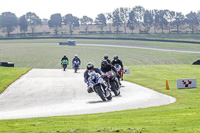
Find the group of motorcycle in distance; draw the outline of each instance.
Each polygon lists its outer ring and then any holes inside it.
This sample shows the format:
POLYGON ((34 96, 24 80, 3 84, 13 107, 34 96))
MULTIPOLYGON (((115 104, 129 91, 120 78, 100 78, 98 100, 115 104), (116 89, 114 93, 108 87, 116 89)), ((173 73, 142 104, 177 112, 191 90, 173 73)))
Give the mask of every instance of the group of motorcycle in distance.
MULTIPOLYGON (((121 77, 118 80, 116 73, 115 74, 112 70, 101 75, 100 74, 95 72, 95 71, 88 72, 89 76, 88 82, 89 81, 88 85, 88 89, 92 89, 92 91, 96 93, 103 101, 111 100, 112 99, 112 95, 111 91, 113 92, 115 96, 119 96, 120 94, 120 92, 121 84, 119 80, 122 80, 122 71, 123 73, 121 66, 118 64, 117 64, 114 66, 117 71, 121 77), (106 78, 109 81, 107 82, 106 83, 106 78)), ((73 68, 75 73, 77 73, 78 68, 79 70, 79 66, 80 62, 76 61, 75 61, 73 63, 73 68)), ((63 70, 65 71, 67 67, 68 63, 68 61, 67 60, 63 60, 62 63, 63 70)))
MULTIPOLYGON (((75 74, 79 68, 80 62, 78 61, 73 61, 73 67, 75 74)), ((62 64, 61 62, 64 72, 66 70, 68 63, 68 61, 66 60, 62 60, 62 64)))

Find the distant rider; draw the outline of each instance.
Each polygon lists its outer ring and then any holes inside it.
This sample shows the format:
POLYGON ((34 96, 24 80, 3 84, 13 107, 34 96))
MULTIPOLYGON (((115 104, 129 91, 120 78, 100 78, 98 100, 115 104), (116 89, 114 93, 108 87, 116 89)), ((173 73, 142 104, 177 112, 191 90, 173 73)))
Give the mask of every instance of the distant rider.
MULTIPOLYGON (((115 67, 111 64, 108 63, 107 60, 103 60, 101 63, 101 71, 104 73, 108 72, 112 70, 114 71, 117 76, 118 80, 120 77, 120 76, 117 71, 115 67)), ((107 78, 106 81, 108 84, 109 86, 108 80, 107 78)), ((119 79, 119 81, 120 86, 121 84, 119 79)))
POLYGON ((73 57, 72 63, 74 66, 74 61, 78 62, 77 61, 79 62, 79 67, 81 63, 81 61, 77 54, 75 54, 74 59, 73 57))
POLYGON ((110 59, 107 58, 109 58, 107 53, 106 55, 105 53, 104 57, 104 61, 105 60, 110 64, 111 63, 110 59))
POLYGON ((123 65, 122 61, 118 58, 118 55, 114 55, 113 60, 111 63, 114 67, 117 63, 118 64, 121 66, 122 70, 122 72, 120 72, 122 77, 122 81, 123 79, 123 65))
POLYGON ((68 57, 67 59, 66 55, 64 55, 61 60, 61 64, 62 66, 62 62, 65 60, 67 60, 67 62, 69 62, 68 57))
MULTIPOLYGON (((89 74, 87 74, 93 71, 95 71, 95 72, 100 74, 101 75, 102 75, 102 71, 101 73, 100 69, 96 68, 95 69, 93 63, 89 62, 87 65, 87 69, 84 73, 84 81, 88 86, 89 84, 89 80, 88 82, 89 74)), ((88 88, 87 92, 88 90, 88 93, 90 93, 94 91, 90 88, 88 88)))

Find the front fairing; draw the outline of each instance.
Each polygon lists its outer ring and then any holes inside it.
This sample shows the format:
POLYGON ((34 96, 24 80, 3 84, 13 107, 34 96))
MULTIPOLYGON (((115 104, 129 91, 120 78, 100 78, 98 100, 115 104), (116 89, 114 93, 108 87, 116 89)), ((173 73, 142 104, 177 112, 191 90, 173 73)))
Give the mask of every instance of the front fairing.
POLYGON ((102 77, 101 79, 101 76, 97 73, 93 71, 94 72, 90 72, 88 73, 89 75, 89 86, 93 88, 94 92, 96 87, 96 86, 103 85, 105 85, 105 81, 104 81, 102 77))
POLYGON ((80 62, 79 64, 79 61, 74 61, 73 64, 74 62, 74 66, 79 66, 80 62))
POLYGON ((89 77, 89 83, 94 84, 92 85, 98 84, 98 82, 99 78, 100 78, 98 74, 93 71, 88 73, 89 77))
POLYGON ((118 72, 120 71, 121 67, 119 64, 115 64, 114 66, 118 72))
POLYGON ((115 76, 116 77, 114 73, 111 71, 109 72, 106 73, 106 74, 109 80, 111 81, 115 80, 115 76))
POLYGON ((66 60, 62 60, 62 64, 65 65, 69 64, 68 63, 68 61, 66 60))

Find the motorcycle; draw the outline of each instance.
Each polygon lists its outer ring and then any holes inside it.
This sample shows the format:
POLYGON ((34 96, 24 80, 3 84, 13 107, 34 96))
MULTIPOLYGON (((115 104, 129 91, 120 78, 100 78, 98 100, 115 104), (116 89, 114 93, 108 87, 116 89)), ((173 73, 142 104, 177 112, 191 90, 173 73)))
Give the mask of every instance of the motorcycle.
POLYGON ((79 63, 80 65, 79 61, 75 61, 73 62, 73 66, 75 73, 76 73, 79 68, 79 63))
POLYGON ((122 77, 123 71, 120 65, 119 64, 115 64, 114 67, 115 67, 117 71, 120 76, 121 81, 122 79, 122 77))
POLYGON ((117 77, 116 74, 115 74, 111 71, 107 72, 106 73, 107 77, 109 81, 110 87, 111 85, 111 89, 115 95, 116 96, 120 95, 120 91, 121 85, 120 85, 117 77))
POLYGON ((89 80, 89 86, 87 87, 91 88, 95 93, 96 91, 96 94, 100 96, 100 97, 103 101, 110 100, 112 99, 112 95, 106 84, 106 83, 102 77, 97 73, 93 71, 88 73, 89 74, 89 78, 88 82, 89 80))
POLYGON ((68 63, 68 61, 66 60, 62 60, 62 65, 64 72, 66 70, 68 63))

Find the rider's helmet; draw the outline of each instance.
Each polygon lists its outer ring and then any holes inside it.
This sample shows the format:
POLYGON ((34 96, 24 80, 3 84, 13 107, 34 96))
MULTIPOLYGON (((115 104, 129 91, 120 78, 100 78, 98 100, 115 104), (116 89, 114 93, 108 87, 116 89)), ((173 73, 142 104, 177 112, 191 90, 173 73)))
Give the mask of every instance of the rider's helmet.
POLYGON ((108 66, 108 62, 105 60, 104 59, 101 63, 101 67, 104 68, 106 68, 108 66))
POLYGON ((94 66, 93 63, 89 62, 87 65, 87 69, 89 72, 93 70, 94 66))
POLYGON ((66 57, 66 54, 64 54, 64 57, 66 57))
POLYGON ((118 60, 118 55, 114 55, 113 59, 116 61, 118 60))
POLYGON ((76 53, 74 57, 77 58, 78 58, 78 55, 76 53))
POLYGON ((106 53, 104 56, 105 61, 106 60, 108 59, 108 55, 106 53))

